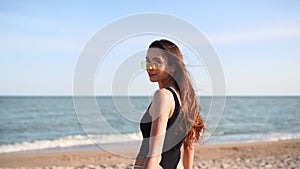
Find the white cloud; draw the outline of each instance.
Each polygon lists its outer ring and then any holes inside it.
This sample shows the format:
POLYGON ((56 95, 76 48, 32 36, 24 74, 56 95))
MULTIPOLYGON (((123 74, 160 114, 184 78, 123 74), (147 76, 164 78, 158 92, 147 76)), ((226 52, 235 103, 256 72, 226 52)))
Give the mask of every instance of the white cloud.
MULTIPOLYGON (((276 24, 271 25, 269 24, 265 25, 253 26, 248 26, 251 28, 245 28, 245 26, 237 30, 233 29, 235 31, 231 31, 214 33, 207 34, 208 39, 214 43, 235 43, 253 41, 272 40, 277 39, 296 38, 300 38, 300 24, 298 23, 294 23, 284 22, 286 23, 276 24)), ((239 27, 241 26, 236 26, 239 27)))

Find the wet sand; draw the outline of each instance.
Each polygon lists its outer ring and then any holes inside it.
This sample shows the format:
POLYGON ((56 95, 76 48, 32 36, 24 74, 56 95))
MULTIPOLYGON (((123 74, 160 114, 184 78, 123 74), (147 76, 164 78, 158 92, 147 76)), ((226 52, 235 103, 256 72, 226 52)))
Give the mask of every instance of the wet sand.
MULTIPOLYGON (((296 168, 300 167, 300 140, 285 140, 283 141, 261 142, 228 144, 207 144, 197 145, 195 149, 195 155, 194 168, 209 168, 207 169, 216 168, 226 168, 230 169, 239 168, 296 168)), ((117 154, 113 154, 109 152, 101 150, 81 151, 44 152, 30 152, 14 153, 0 154, 0 168, 79 168, 84 168, 117 169, 132 168, 132 164, 136 155, 138 150, 134 148, 124 149, 117 150, 117 154)))

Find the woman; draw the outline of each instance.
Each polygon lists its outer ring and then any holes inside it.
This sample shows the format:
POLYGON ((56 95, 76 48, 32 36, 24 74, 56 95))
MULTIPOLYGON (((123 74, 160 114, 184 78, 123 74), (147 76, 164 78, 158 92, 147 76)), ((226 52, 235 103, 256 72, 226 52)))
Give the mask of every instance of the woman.
POLYGON ((197 101, 196 95, 193 88, 183 61, 182 55, 178 47, 170 41, 163 39, 151 43, 147 52, 146 61, 142 63, 143 68, 147 70, 151 82, 158 82, 159 88, 154 94, 153 99, 141 121, 140 126, 143 136, 143 141, 139 153, 135 162, 134 168, 155 168, 175 169, 179 163, 180 157, 180 150, 183 144, 183 165, 185 169, 192 168, 194 153, 194 142, 199 140, 200 134, 204 126, 204 123, 200 115, 200 107, 197 101))

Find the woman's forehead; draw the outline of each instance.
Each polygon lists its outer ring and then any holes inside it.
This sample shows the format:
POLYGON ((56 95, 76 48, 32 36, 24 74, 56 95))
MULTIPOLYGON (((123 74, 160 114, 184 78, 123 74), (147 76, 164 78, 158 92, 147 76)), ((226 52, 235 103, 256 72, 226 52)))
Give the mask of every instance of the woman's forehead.
POLYGON ((148 58, 155 59, 153 58, 161 59, 165 59, 162 54, 163 54, 162 50, 161 49, 153 48, 149 48, 147 52, 147 54, 146 58, 148 58))

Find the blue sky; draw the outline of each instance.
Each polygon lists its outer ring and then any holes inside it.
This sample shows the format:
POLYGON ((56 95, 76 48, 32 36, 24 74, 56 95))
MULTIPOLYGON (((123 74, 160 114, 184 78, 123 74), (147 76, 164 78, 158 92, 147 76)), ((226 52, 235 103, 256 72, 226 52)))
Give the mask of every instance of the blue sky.
MULTIPOLYGON (((107 2, 91 1, 0 1, 0 8, 0 91, 0 95, 72 95, 73 77, 76 63, 81 51, 87 42, 97 31, 112 22, 130 15, 151 12, 169 14, 181 18, 193 25, 206 36, 215 49, 223 68, 226 84, 226 94, 231 95, 300 95, 300 89, 300 47, 300 1, 228 1, 193 1, 187 2, 153 1, 149 2, 135 1, 111 1, 107 2)), ((145 74, 136 80, 129 90, 136 94, 150 94, 157 86, 149 83, 145 74)), ((107 87, 111 86, 109 82, 101 83, 101 73, 109 77, 114 77, 113 71, 108 68, 98 74, 95 78, 95 94, 100 95, 111 94, 107 87)), ((209 84, 204 81, 202 89, 209 91, 209 84)), ((113 63, 118 63, 118 57, 116 57, 113 63)), ((149 44, 142 44, 141 48, 145 47, 149 44)))

